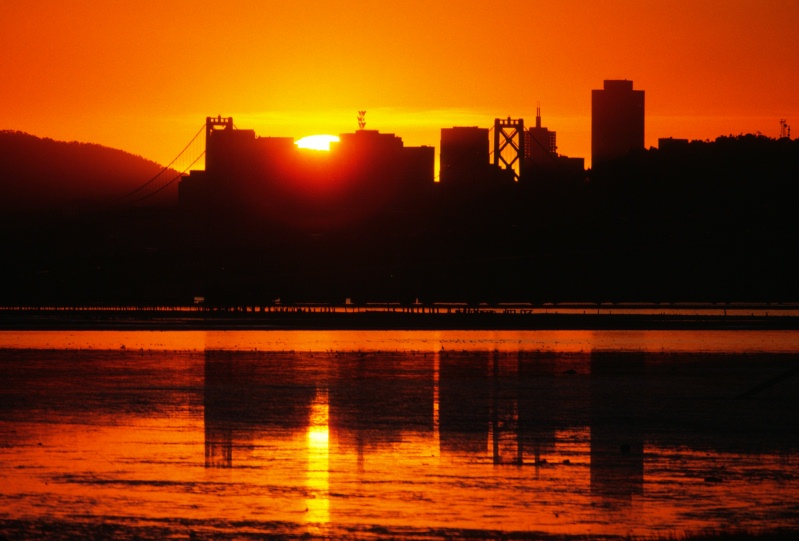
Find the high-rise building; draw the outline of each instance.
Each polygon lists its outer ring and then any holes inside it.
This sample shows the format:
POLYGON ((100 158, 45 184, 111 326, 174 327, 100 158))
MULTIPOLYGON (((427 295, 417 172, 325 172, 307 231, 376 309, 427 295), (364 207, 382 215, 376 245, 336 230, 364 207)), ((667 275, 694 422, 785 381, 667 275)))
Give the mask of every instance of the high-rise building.
POLYGON ((267 220, 292 226, 322 230, 326 227, 349 225, 359 220, 415 206, 423 194, 434 187, 435 150, 432 146, 406 147, 400 137, 363 129, 351 134, 341 134, 338 142, 333 144, 328 152, 299 149, 292 137, 257 137, 254 130, 235 129, 232 118, 208 118, 206 122, 206 171, 193 171, 182 179, 179 188, 180 201, 185 207, 199 209, 221 216, 233 216, 239 219, 267 220))
POLYGON ((542 126, 540 107, 537 107, 536 123, 535 127, 529 128, 525 133, 525 158, 535 167, 547 167, 554 163, 557 156, 556 132, 542 126))
POLYGON ((633 90, 633 82, 626 80, 605 80, 603 90, 592 90, 592 166, 629 154, 631 150, 644 148, 645 100, 644 90, 633 90))
POLYGON ((435 148, 430 146, 412 147, 405 147, 402 138, 390 133, 381 133, 375 130, 360 129, 353 133, 344 133, 339 135, 340 141, 337 148, 330 150, 335 164, 335 172, 342 177, 341 183, 350 186, 347 191, 343 192, 353 206, 367 208, 376 213, 390 207, 394 209, 401 208, 418 199, 420 194, 427 188, 433 187, 434 179, 435 148))
POLYGON ((528 128, 524 133, 525 174, 527 181, 536 182, 559 179, 559 180, 578 179, 584 177, 584 158, 571 158, 558 154, 556 132, 542 126, 540 107, 537 108, 535 127, 528 128))
POLYGON ((490 164, 489 159, 489 130, 477 127, 455 127, 441 129, 440 166, 440 182, 445 186, 453 183, 461 185, 473 183, 485 178, 490 164))

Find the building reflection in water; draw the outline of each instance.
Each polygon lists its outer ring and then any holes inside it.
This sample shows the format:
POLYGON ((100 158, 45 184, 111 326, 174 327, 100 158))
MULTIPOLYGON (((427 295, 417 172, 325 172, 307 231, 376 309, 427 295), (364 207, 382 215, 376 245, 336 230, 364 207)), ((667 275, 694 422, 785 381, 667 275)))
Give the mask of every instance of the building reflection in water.
MULTIPOLYGON (((426 456, 467 457, 488 460, 498 465, 546 464, 556 445, 558 433, 585 427, 589 397, 584 379, 572 367, 580 363, 545 353, 448 352, 423 355, 350 353, 312 357, 289 354, 259 354, 208 352, 205 358, 205 465, 214 468, 233 468, 236 454, 252 447, 259 434, 292 431, 307 434, 310 470, 329 460, 331 438, 335 438, 337 454, 353 453, 359 471, 363 471, 365 455, 410 440, 424 443, 426 456)), ((309 478, 309 486, 322 479, 318 471, 309 478)))
POLYGON ((356 483, 366 473, 380 472, 387 460, 400 460, 419 468, 458 463, 504 466, 534 466, 520 470, 525 478, 536 478, 547 468, 576 487, 585 487, 588 497, 623 506, 644 493, 644 442, 674 449, 694 446, 721 452, 745 452, 756 445, 766 450, 786 438, 790 449, 795 449, 795 432, 784 431, 785 417, 763 409, 765 402, 719 401, 714 396, 733 397, 752 384, 745 371, 760 368, 746 359, 724 358, 728 373, 710 363, 707 370, 719 370, 719 376, 710 379, 701 371, 694 380, 687 377, 695 357, 596 352, 590 354, 467 352, 441 352, 423 354, 385 353, 304 354, 207 352, 205 360, 205 465, 210 468, 232 468, 241 459, 258 469, 269 452, 282 452, 281 460, 302 461, 306 483, 308 523, 327 521, 330 516, 331 483, 356 483), (657 414, 659 425, 652 425, 652 414, 657 414))
POLYGON ((358 471, 364 471, 366 453, 379 451, 411 439, 430 442, 434 439, 435 424, 434 405, 435 359, 434 355, 376 354, 342 354, 331 360, 336 370, 330 381, 330 427, 336 438, 340 454, 349 450, 356 454, 358 471))
POLYGON ((552 460, 559 434, 582 429, 587 421, 587 397, 585 383, 586 368, 578 360, 549 353, 527 352, 505 355, 494 352, 441 354, 439 380, 440 443, 442 455, 472 454, 484 455, 488 452, 493 464, 530 465, 542 466, 552 460), (581 377, 575 367, 583 373, 581 377))
POLYGON ((573 424, 573 419, 564 417, 560 397, 568 388, 563 378, 567 375, 558 373, 557 358, 547 353, 519 353, 504 359, 494 353, 492 361, 493 382, 492 415, 493 461, 497 464, 504 463, 521 465, 528 464, 539 466, 545 464, 554 452, 556 433, 566 429, 573 424))
POLYGON ((443 456, 447 454, 466 454, 483 455, 487 450, 491 412, 491 388, 486 386, 489 376, 490 352, 476 352, 474 353, 451 353, 441 354, 439 358, 438 390, 439 432, 440 451, 443 456))
POLYGON ((590 484, 592 493, 604 498, 618 500, 629 499, 633 496, 643 494, 644 482, 644 419, 640 408, 644 381, 644 353, 592 352, 590 364, 591 383, 590 420, 590 484))
POLYGON ((307 353, 209 352, 202 358, 193 353, 81 351, 6 351, 0 358, 0 382, 6 383, 1 408, 5 439, 0 448, 0 508, 36 530, 60 517, 78 517, 64 531, 84 531, 88 519, 106 532, 126 508, 125 523, 140 524, 148 531, 168 517, 207 538, 230 528, 287 537, 357 537, 380 533, 422 537, 435 532, 512 532, 555 537, 652 537, 663 531, 721 530, 731 524, 755 530, 797 525, 799 418, 795 354, 613 353, 456 352, 448 350, 424 353, 307 353))
POLYGON ((294 365, 292 355, 275 354, 269 357, 228 352, 205 352, 204 414, 205 428, 205 467, 229 468, 235 465, 235 453, 252 451, 256 437, 260 434, 277 431, 283 433, 302 431, 307 429, 316 394, 314 387, 306 380, 303 372, 285 368, 294 365))
POLYGON ((424 440, 441 456, 482 456, 497 464, 545 464, 555 447, 558 432, 584 427, 589 396, 584 381, 571 366, 580 364, 548 353, 499 354, 495 352, 450 352, 422 355, 354 353, 316 356, 315 366, 308 370, 310 359, 297 355, 208 352, 205 361, 205 411, 206 467, 233 467, 235 449, 248 449, 257 434, 274 429, 305 431, 315 452, 334 435, 340 453, 352 449, 362 469, 365 453, 415 438, 424 440), (322 366, 330 367, 327 375, 322 366))

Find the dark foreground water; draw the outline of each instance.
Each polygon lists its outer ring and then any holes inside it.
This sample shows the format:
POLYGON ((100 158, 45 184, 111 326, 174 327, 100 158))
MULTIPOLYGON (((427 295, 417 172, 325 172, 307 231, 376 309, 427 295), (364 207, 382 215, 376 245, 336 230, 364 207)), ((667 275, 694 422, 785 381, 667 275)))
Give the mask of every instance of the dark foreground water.
POLYGON ((263 537, 408 538, 670 535, 703 530, 799 528, 799 334, 790 332, 530 333, 309 333, 295 333, 0 333, 0 443, 0 539, 246 539, 263 537))

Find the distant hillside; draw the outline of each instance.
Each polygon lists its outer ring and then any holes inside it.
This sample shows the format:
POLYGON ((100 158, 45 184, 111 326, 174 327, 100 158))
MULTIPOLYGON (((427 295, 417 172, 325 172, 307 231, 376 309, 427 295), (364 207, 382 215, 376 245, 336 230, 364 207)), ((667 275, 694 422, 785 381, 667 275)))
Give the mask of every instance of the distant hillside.
MULTIPOLYGON (((121 200, 129 202, 144 195, 144 190, 129 198, 124 197, 147 182, 162 170, 162 166, 156 163, 123 151, 94 144, 56 141, 48 138, 40 138, 23 132, 0 130, 0 210, 37 210, 92 207, 115 204, 121 200)), ((136 204, 163 204, 177 202, 177 181, 155 195, 136 204)), ((174 177, 177 173, 170 171, 158 178, 161 183, 174 177)))

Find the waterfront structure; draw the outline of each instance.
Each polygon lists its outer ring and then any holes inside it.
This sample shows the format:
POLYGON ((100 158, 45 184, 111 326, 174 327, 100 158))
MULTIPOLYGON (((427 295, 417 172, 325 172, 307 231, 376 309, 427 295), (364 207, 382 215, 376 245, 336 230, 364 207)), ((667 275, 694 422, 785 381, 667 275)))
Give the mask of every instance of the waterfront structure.
POLYGON ((605 80, 603 90, 592 90, 592 166, 594 167, 608 161, 628 154, 631 150, 644 148, 645 103, 644 90, 634 90, 632 80, 605 80))

